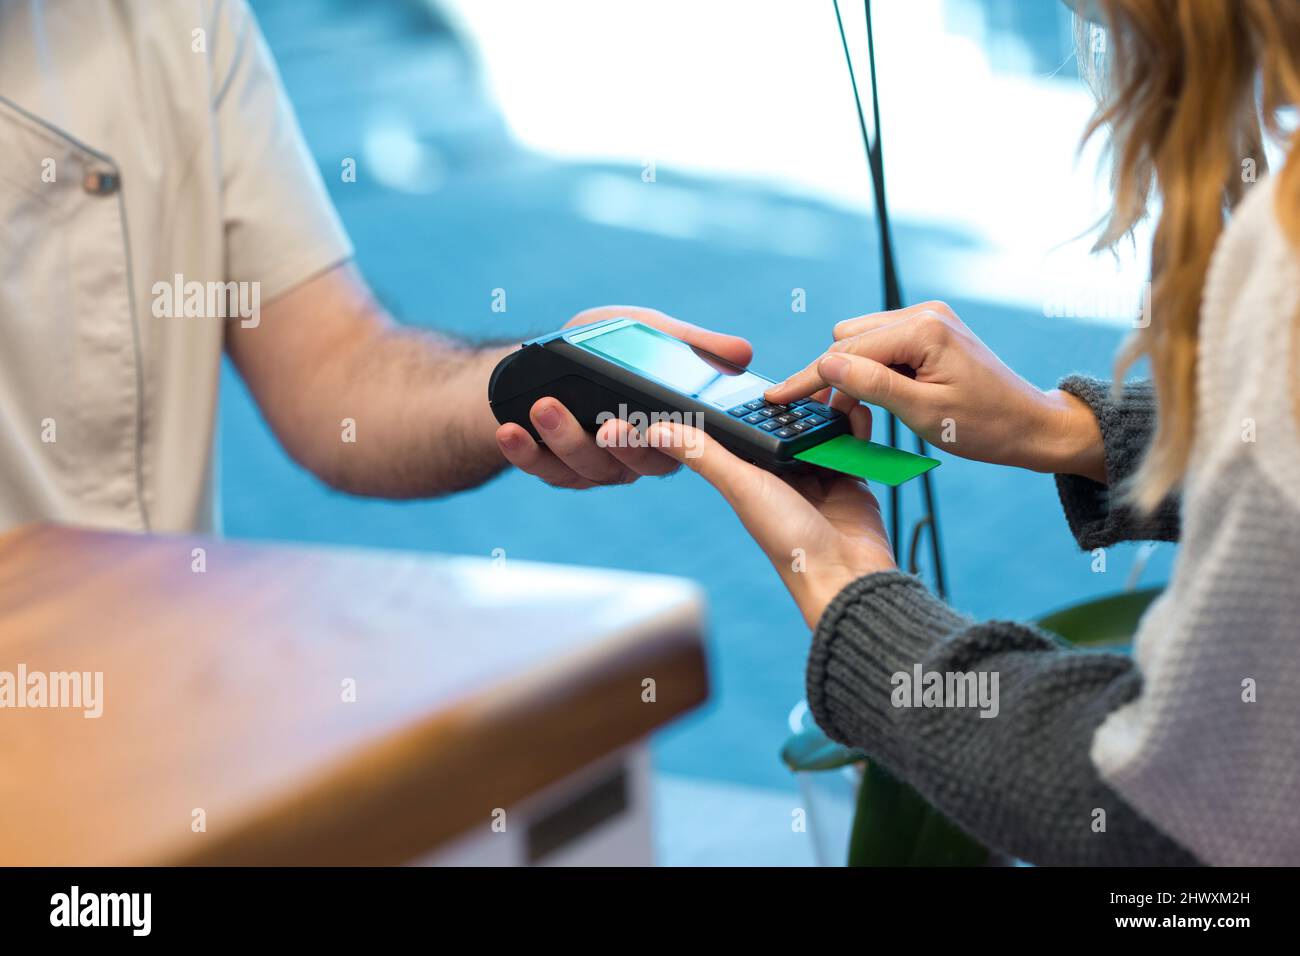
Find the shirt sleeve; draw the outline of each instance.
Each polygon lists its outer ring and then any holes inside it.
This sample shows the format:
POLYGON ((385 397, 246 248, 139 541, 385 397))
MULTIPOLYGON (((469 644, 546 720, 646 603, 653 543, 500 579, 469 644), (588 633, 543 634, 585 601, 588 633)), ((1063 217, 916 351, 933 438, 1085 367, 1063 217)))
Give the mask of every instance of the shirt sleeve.
POLYGON ((1075 374, 1063 380, 1058 387, 1087 404, 1096 418, 1102 435, 1107 479, 1106 485, 1077 475, 1056 475, 1059 496, 1071 531, 1081 549, 1090 550, 1124 541, 1143 540, 1178 541, 1181 532, 1180 498, 1173 494, 1148 516, 1115 501, 1115 490, 1136 472, 1151 441, 1156 422, 1156 402, 1152 382, 1142 381, 1125 384, 1120 395, 1115 396, 1111 383, 1075 374))
POLYGON ((216 6, 210 36, 213 70, 213 111, 221 176, 227 281, 260 283, 263 304, 352 256, 352 247, 328 195, 318 169, 307 148, 272 57, 254 17, 244 0, 225 0, 216 6))

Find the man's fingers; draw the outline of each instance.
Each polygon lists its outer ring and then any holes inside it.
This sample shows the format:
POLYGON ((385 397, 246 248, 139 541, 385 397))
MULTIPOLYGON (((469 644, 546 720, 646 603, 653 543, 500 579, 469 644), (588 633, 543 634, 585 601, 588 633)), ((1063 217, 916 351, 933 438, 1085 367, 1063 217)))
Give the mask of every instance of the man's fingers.
POLYGON ((648 436, 621 419, 611 419, 597 431, 596 443, 630 470, 641 476, 656 477, 670 474, 679 468, 679 463, 650 447, 648 436))
POLYGON ((712 331, 669 316, 657 310, 634 306, 603 306, 582 311, 567 324, 571 326, 624 317, 642 322, 683 340, 696 347, 715 354, 733 364, 747 367, 752 359, 753 351, 749 341, 736 336, 712 331))
POLYGON ((565 488, 582 489, 593 487, 594 483, 579 475, 559 460, 545 448, 537 444, 525 429, 514 423, 500 425, 496 433, 498 445, 506 459, 516 468, 554 486, 565 488))
POLYGON ((645 318, 640 320, 701 349, 714 354, 732 364, 746 368, 752 360, 753 350, 751 345, 746 339, 733 335, 711 331, 689 323, 656 313, 653 317, 645 318))
POLYGON ((593 438, 563 405, 554 398, 541 398, 530 409, 530 418, 551 453, 576 473, 596 484, 618 484, 634 480, 636 476, 603 449, 599 448, 593 438))
MULTIPOLYGON (((662 476, 677 470, 678 464, 649 447, 647 439, 622 420, 614 419, 604 425, 593 442, 589 437, 573 446, 566 445, 562 437, 559 443, 566 448, 577 447, 581 458, 588 454, 585 444, 592 443, 600 454, 613 457, 608 472, 612 477, 597 481, 581 474, 545 446, 537 444, 526 430, 517 424, 509 423, 499 427, 496 436, 503 455, 515 467, 558 487, 584 489, 600 484, 625 483, 639 476, 662 476)), ((575 458, 570 450, 569 458, 575 458)))

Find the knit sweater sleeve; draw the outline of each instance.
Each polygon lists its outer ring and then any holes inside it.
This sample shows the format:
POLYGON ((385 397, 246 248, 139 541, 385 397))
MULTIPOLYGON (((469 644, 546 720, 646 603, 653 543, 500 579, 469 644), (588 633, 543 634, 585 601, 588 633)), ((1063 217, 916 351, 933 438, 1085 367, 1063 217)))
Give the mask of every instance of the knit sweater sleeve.
POLYGON ((917 578, 895 571, 867 575, 845 588, 828 607, 814 633, 807 673, 807 698, 816 721, 834 739, 861 750, 913 786, 945 815, 989 847, 1037 864, 1188 865, 1198 862, 1106 786, 1088 755, 1094 732, 1107 715, 1139 694, 1141 678, 1128 657, 1070 650, 1042 631, 1009 622, 972 622, 932 596, 917 578), (937 703, 927 689, 956 675, 973 675, 964 707, 954 701, 955 691, 941 691, 937 703))
POLYGON ((1107 483, 1102 484, 1085 477, 1073 475, 1056 475, 1059 496, 1070 528, 1081 548, 1088 550, 1130 540, 1154 540, 1177 541, 1180 533, 1179 500, 1172 496, 1150 515, 1144 516, 1123 505, 1113 503, 1115 490, 1137 470, 1155 429, 1156 409, 1154 390, 1149 381, 1127 383, 1118 399, 1114 394, 1111 383, 1076 374, 1063 380, 1058 387, 1087 404, 1097 419, 1103 437, 1107 483))

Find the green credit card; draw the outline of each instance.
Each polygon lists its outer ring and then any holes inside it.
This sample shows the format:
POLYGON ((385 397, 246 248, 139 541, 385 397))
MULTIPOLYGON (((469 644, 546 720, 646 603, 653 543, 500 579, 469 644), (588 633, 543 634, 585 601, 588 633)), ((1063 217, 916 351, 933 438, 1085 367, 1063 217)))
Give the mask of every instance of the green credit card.
POLYGON ((938 460, 881 444, 863 440, 846 433, 797 453, 794 457, 802 461, 889 486, 897 486, 932 469, 940 464, 938 460))

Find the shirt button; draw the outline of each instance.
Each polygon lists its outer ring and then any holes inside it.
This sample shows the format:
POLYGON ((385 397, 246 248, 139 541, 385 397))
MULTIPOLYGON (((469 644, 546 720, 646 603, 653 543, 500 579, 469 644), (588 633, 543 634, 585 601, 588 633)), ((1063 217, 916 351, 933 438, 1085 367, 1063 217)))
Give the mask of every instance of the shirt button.
POLYGON ((88 171, 83 179, 83 190, 91 195, 106 196, 114 194, 120 189, 120 178, 114 171, 88 171))

